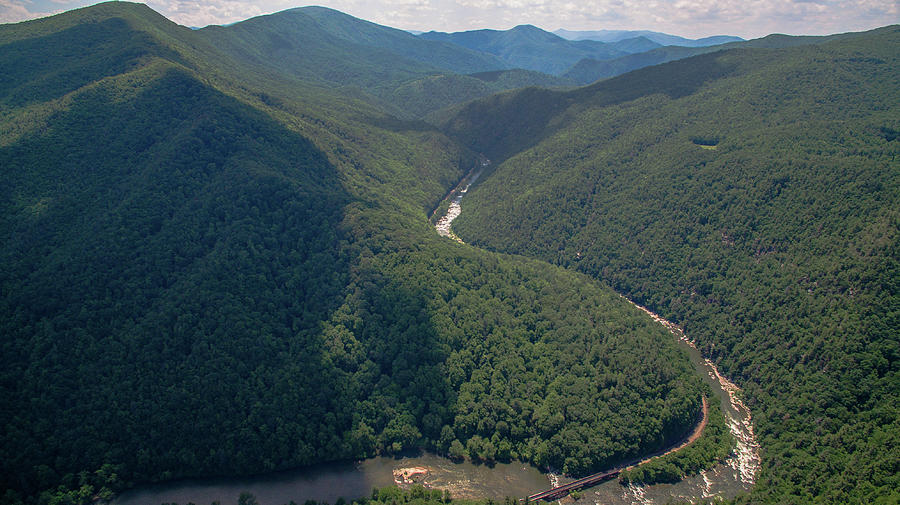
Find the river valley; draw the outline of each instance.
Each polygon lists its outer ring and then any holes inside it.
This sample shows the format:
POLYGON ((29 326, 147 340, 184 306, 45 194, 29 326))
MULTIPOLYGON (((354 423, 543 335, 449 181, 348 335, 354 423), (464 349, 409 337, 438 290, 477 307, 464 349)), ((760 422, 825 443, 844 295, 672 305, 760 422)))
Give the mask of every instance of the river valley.
MULTIPOLYGON (((308 499, 333 503, 340 497, 351 499, 368 495, 374 487, 421 484, 433 488, 449 490, 454 498, 491 498, 499 500, 507 496, 521 497, 573 480, 559 475, 543 473, 536 468, 519 462, 489 466, 453 462, 441 456, 426 453, 399 458, 379 457, 357 462, 334 463, 252 477, 232 479, 192 479, 142 487, 127 492, 114 500, 114 504, 125 505, 172 503, 205 505, 217 500, 224 505, 236 503, 240 494, 245 491, 254 494, 260 505, 280 505, 294 501, 301 504, 308 499)), ((715 497, 729 498, 748 490, 753 484, 759 465, 759 447, 755 439, 750 412, 740 398, 740 390, 720 374, 714 364, 702 356, 697 347, 677 326, 643 307, 632 304, 669 329, 678 344, 688 355, 696 371, 711 388, 715 397, 710 404, 714 409, 719 403, 737 444, 734 452, 724 463, 675 484, 660 484, 648 486, 624 486, 614 479, 585 490, 579 502, 610 505, 661 504, 676 500, 694 501, 715 497)), ((447 197, 451 200, 448 212, 437 222, 436 229, 442 235, 461 242, 450 229, 451 223, 461 212, 461 199, 481 172, 473 172, 447 197)))

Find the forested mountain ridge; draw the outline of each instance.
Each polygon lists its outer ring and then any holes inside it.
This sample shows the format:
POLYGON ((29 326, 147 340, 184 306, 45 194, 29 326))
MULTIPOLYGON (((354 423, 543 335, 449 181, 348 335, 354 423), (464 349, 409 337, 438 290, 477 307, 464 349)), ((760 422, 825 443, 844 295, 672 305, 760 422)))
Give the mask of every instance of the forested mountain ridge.
POLYGON ((534 260, 485 252, 440 238, 427 221, 428 212, 479 158, 426 123, 396 119, 377 105, 236 56, 198 31, 180 27, 142 5, 115 2, 0 28, 0 264, 0 394, 0 485, 3 503, 88 502, 135 483, 204 475, 245 475, 309 464, 426 448, 487 462, 516 459, 580 474, 657 450, 681 436, 694 423, 705 390, 668 333, 611 292, 584 276, 534 260))
POLYGON ((300 12, 312 18, 328 33, 352 42, 391 50, 397 54, 456 73, 465 74, 483 71, 501 70, 511 68, 501 60, 484 52, 468 50, 454 45, 441 42, 431 42, 421 43, 421 39, 407 32, 358 19, 338 11, 322 7, 304 7, 288 12, 300 12))
POLYGON ((418 34, 417 37, 431 41, 443 41, 488 54, 496 55, 508 65, 560 76, 581 84, 587 84, 602 78, 610 77, 648 66, 726 48, 732 48, 743 42, 747 42, 749 47, 767 47, 774 43, 782 43, 787 46, 822 39, 815 37, 770 36, 753 41, 743 41, 738 37, 719 36, 693 40, 648 31, 620 32, 570 32, 563 30, 551 33, 529 25, 521 25, 508 30, 478 30, 449 33, 432 31, 418 34))
POLYGON ((490 249, 529 255, 589 274, 682 325, 743 389, 753 412, 763 456, 761 473, 747 501, 765 503, 887 503, 897 499, 900 368, 898 265, 900 180, 897 135, 900 113, 900 28, 893 26, 804 47, 721 51, 640 70, 570 92, 523 91, 492 97, 468 105, 448 123, 448 132, 501 163, 470 192, 455 230, 464 240, 490 249), (514 125, 514 131, 498 131, 500 124, 514 125))
MULTIPOLYGON (((573 90, 527 89, 501 93, 455 107, 454 114, 443 116, 440 123, 442 129, 465 144, 495 160, 501 161, 537 143, 567 125, 571 116, 591 107, 605 107, 659 94, 677 98, 694 93, 704 85, 729 77, 738 78, 755 69, 770 52, 738 52, 732 54, 756 55, 747 59, 723 58, 709 53, 639 69, 635 71, 573 90)), ((749 42, 759 43, 762 47, 801 46, 845 40, 850 44, 853 39, 867 36, 865 31, 821 38, 773 36, 749 42)), ((893 32, 895 27, 888 27, 869 32, 870 36, 893 32)), ((712 52, 719 53, 721 48, 712 52)))
POLYGON ((661 46, 695 47, 716 45, 743 40, 739 37, 723 35, 712 36, 695 39, 690 39, 683 37, 664 33, 644 30, 608 30, 586 31, 573 31, 562 29, 557 29, 553 33, 570 40, 595 40, 603 42, 619 42, 640 37, 645 38, 661 46))
POLYGON ((838 39, 857 36, 859 33, 850 33, 822 36, 792 36, 780 34, 774 34, 752 40, 723 40, 715 44, 687 44, 669 45, 613 59, 601 60, 586 58, 578 62, 561 75, 580 84, 589 84, 601 79, 617 76, 633 70, 721 50, 740 48, 782 48, 821 43, 838 39))
POLYGON ((512 65, 493 55, 445 42, 422 39, 403 31, 361 20, 334 10, 321 7, 304 7, 258 17, 228 26, 210 26, 198 31, 199 35, 234 58, 259 67, 319 85, 345 87, 344 92, 356 92, 374 103, 392 106, 394 114, 417 118, 444 107, 508 89, 534 85, 559 86, 572 85, 571 81, 546 75, 535 75, 512 69, 512 65), (468 75, 483 72, 500 72, 506 77, 488 82, 468 75))
POLYGON ((268 65, 279 64, 285 71, 330 82, 358 82, 361 87, 368 88, 381 81, 393 82, 399 78, 406 78, 444 71, 463 74, 509 68, 503 61, 493 56, 446 43, 421 40, 406 32, 364 21, 330 9, 318 7, 304 7, 257 17, 227 26, 210 26, 198 31, 217 43, 225 44, 226 50, 268 65), (321 74, 332 71, 335 75, 321 74))
POLYGON ((594 107, 605 107, 656 95, 663 95, 674 98, 690 94, 707 82, 736 74, 741 68, 718 60, 715 55, 706 55, 684 61, 644 68, 626 75, 568 91, 532 88, 498 94, 458 106, 453 114, 442 117, 441 126, 448 134, 464 144, 496 161, 503 161, 567 127, 571 118, 579 112, 594 107))
POLYGON ((464 47, 497 56, 513 67, 534 70, 559 76, 582 58, 609 59, 628 54, 628 42, 621 49, 615 45, 591 40, 575 41, 568 40, 530 25, 521 25, 508 30, 478 30, 463 32, 448 33, 431 31, 417 36, 424 40, 449 42, 464 47))

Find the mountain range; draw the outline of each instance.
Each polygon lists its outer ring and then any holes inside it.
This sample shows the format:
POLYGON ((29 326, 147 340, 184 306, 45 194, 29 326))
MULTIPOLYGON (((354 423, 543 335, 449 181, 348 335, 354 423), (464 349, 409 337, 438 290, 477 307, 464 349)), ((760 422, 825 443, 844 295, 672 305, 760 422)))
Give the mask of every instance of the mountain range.
MULTIPOLYGON (((321 463, 427 450, 489 464, 517 460, 575 475, 601 471, 675 445, 692 429, 710 393, 667 331, 629 303, 623 295, 678 323, 699 348, 742 388, 761 447, 761 468, 753 488, 734 503, 876 503, 897 500, 900 369, 898 259, 900 27, 811 38, 780 36, 699 48, 662 47, 647 33, 614 41, 571 41, 533 27, 418 36, 319 7, 294 9, 225 26, 193 30, 173 23, 143 4, 109 2, 23 23, 0 25, 0 393, 0 486, 3 503, 90 503, 135 485, 193 477, 244 476, 321 463), (454 227, 464 245, 438 236, 429 219, 461 179, 481 169, 454 227), (587 59, 618 65, 594 84, 568 73, 587 59)), ((714 452, 666 455, 657 465, 671 479, 714 467, 732 447, 723 419, 701 441, 714 452)))
POLYGON ((853 37, 854 33, 825 36, 791 36, 776 34, 745 41, 736 41, 713 45, 699 46, 678 45, 661 47, 642 52, 608 60, 601 60, 586 58, 580 61, 563 74, 563 77, 570 79, 580 84, 589 84, 598 80, 617 76, 630 71, 650 66, 717 51, 744 47, 751 48, 765 48, 774 49, 816 44, 844 37, 853 37))
MULTIPOLYGON (((623 49, 635 44, 631 41, 613 44, 587 40, 581 41, 570 41, 530 25, 521 25, 505 31, 491 30, 481 30, 451 33, 436 32, 432 31, 421 34, 417 37, 431 41, 442 41, 497 56, 512 67, 533 70, 555 75, 561 74, 583 58, 610 59, 634 52, 623 49)), ((644 39, 646 50, 657 45, 644 39)))
POLYGON ((569 40, 593 40, 602 42, 613 43, 621 42, 629 39, 644 38, 660 46, 702 47, 744 40, 739 37, 724 35, 713 36, 696 39, 690 39, 674 35, 658 32, 643 30, 608 30, 586 31, 572 31, 559 28, 552 33, 569 40))
MULTIPOLYGON (((518 459, 584 473, 670 445, 695 422, 704 388, 665 331, 589 278, 533 260, 508 257, 462 246, 437 236, 427 218, 452 186, 482 159, 429 124, 397 118, 374 100, 378 79, 361 80, 355 90, 325 86, 336 64, 318 74, 291 50, 296 28, 312 18, 293 11, 224 28, 193 30, 174 24, 143 5, 114 1, 31 22, 1 26, 0 195, 2 351, 2 487, 5 502, 84 502, 141 483, 194 476, 243 475, 425 448, 490 463, 518 459), (585 414, 564 424, 558 411, 562 406, 585 414), (609 380, 611 388, 584 392, 583 385, 609 380), (622 407, 615 394, 634 398, 622 407)), ((306 47, 308 58, 347 58, 342 68, 368 72, 338 32, 319 45, 306 47)), ((398 50, 375 50, 414 37, 376 26, 368 36, 371 58, 398 50)), ((411 58, 395 62, 404 77, 428 66, 411 58)), ((486 84, 503 80, 504 72, 471 77, 486 84)))

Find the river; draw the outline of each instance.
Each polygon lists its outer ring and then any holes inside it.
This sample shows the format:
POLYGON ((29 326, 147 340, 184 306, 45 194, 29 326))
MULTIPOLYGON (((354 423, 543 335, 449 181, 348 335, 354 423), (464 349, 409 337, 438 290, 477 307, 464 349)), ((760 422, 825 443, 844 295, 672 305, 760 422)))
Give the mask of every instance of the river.
POLYGON ((251 492, 261 505, 281 505, 294 501, 300 504, 309 499, 334 503, 340 497, 350 499, 368 496, 375 487, 383 487, 399 483, 403 486, 401 470, 428 469, 427 476, 412 479, 429 487, 451 490, 454 498, 493 498, 501 501, 505 496, 525 496, 549 486, 547 476, 534 467, 517 462, 509 464, 497 464, 491 467, 469 463, 454 463, 446 458, 429 453, 401 458, 379 457, 361 461, 319 465, 312 467, 243 478, 191 479, 141 487, 122 494, 113 503, 121 505, 156 505, 175 502, 184 505, 190 502, 200 505, 206 505, 218 500, 223 505, 235 505, 241 492, 251 492))
POLYGON ((732 498, 743 492, 748 491, 754 482, 759 466, 759 447, 753 432, 751 413, 740 398, 740 389, 720 374, 714 364, 702 356, 695 344, 677 326, 646 309, 632 302, 637 307, 668 328, 678 344, 688 355, 696 371, 712 389, 715 397, 721 399, 721 408, 736 443, 734 453, 724 463, 674 484, 660 484, 648 486, 624 486, 615 480, 606 482, 585 491, 582 500, 591 503, 609 505, 638 505, 663 504, 675 501, 694 501, 712 497, 732 498))
MULTIPOLYGON (((301 504, 308 499, 333 503, 340 497, 351 499, 370 495, 372 488, 398 484, 404 487, 415 481, 429 487, 449 490, 454 498, 491 498, 499 500, 507 496, 522 497, 571 480, 557 475, 543 473, 531 466, 518 462, 488 466, 469 463, 454 463, 443 457, 427 453, 399 458, 379 457, 357 462, 334 463, 252 477, 221 479, 192 479, 142 487, 126 492, 112 502, 119 505, 154 505, 172 503, 205 505, 217 500, 224 505, 236 504, 241 492, 253 493, 260 505, 281 505, 294 501, 301 504)), ((660 484, 648 486, 623 486, 615 479, 585 490, 579 502, 609 505, 647 505, 716 497, 731 498, 751 488, 759 467, 759 448, 754 435, 750 412, 740 399, 740 390, 719 373, 713 363, 703 357, 695 345, 677 326, 632 302, 638 308, 669 329, 678 344, 687 354, 696 370, 711 387, 715 397, 723 399, 721 407, 737 444, 734 454, 722 464, 675 484, 660 484)), ((469 187, 480 174, 480 170, 469 175, 451 194, 450 211, 435 225, 439 233, 461 242, 449 228, 453 220, 461 211, 461 201, 469 187)))
MULTIPOLYGON (((717 368, 710 360, 703 357, 695 344, 678 326, 623 296, 630 303, 667 328, 688 355, 696 371, 711 388, 715 397, 721 400, 721 408, 736 443, 734 454, 721 464, 674 484, 661 484, 646 486, 624 486, 614 479, 585 490, 581 502, 609 505, 640 505, 663 504, 675 501, 691 501, 713 497, 732 498, 743 492, 748 491, 754 482, 760 464, 759 449, 753 429, 751 412, 740 398, 740 390, 736 385, 720 374, 717 368)), ((450 210, 441 219, 436 227, 439 234, 463 242, 451 229, 452 221, 462 213, 461 202, 473 182, 480 174, 480 170, 469 180, 465 179, 450 196, 451 200, 450 210)), ((551 475, 552 487, 573 480, 551 475)))

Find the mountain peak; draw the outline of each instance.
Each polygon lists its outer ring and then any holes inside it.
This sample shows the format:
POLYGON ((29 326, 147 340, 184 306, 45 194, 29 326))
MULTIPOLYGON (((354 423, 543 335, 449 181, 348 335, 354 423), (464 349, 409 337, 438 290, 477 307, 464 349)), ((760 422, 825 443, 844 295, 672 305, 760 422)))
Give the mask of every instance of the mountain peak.
POLYGON ((550 41, 555 40, 565 40, 558 36, 533 25, 527 24, 521 24, 523 25, 518 25, 503 33, 510 35, 517 35, 521 36, 523 35, 542 40, 550 41))

